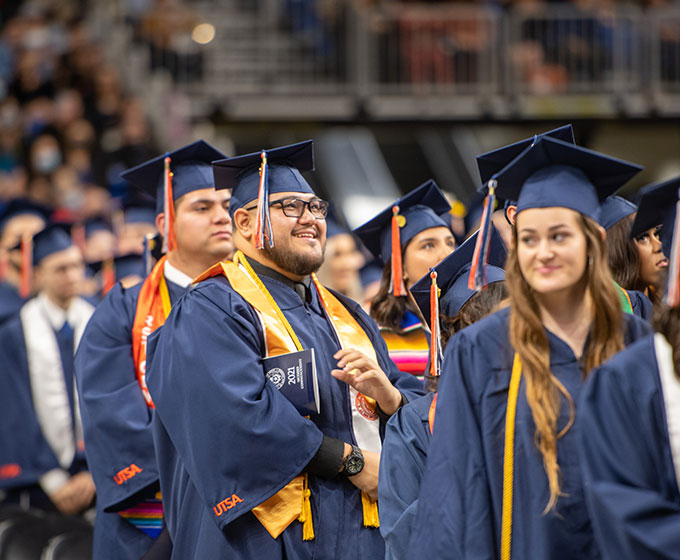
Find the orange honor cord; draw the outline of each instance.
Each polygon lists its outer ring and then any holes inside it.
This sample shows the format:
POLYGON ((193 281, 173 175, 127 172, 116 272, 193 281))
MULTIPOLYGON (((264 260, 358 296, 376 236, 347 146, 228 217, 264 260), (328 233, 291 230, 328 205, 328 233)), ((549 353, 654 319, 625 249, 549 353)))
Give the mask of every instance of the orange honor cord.
POLYGON ((171 162, 170 156, 166 154, 164 161, 164 205, 165 223, 163 235, 164 239, 163 252, 173 251, 176 247, 176 241, 174 229, 175 214, 172 181, 172 174, 170 166, 171 162))
POLYGON ((31 292, 32 260, 32 238, 28 236, 22 237, 21 246, 21 275, 19 291, 21 297, 25 299, 29 297, 31 292))
POLYGON ((259 170, 260 176, 256 214, 256 222, 255 241, 256 249, 260 250, 264 249, 265 241, 266 236, 270 247, 274 247, 274 242, 269 211, 269 195, 267 182, 268 180, 267 176, 268 170, 266 150, 261 152, 262 163, 259 170))
POLYGON ((669 257, 668 278, 668 286, 665 301, 670 307, 677 307, 680 303, 680 199, 676 204, 676 212, 671 249, 669 257))
POLYGON ((397 297, 406 295, 406 290, 403 279, 402 255, 401 250, 399 219, 399 206, 396 205, 392 207, 393 213, 391 225, 391 289, 394 296, 397 297))
POLYGON ((432 377, 440 375, 440 366, 441 344, 439 318, 439 289, 437 285, 437 272, 431 268, 430 276, 432 281, 430 289, 430 321, 431 325, 430 360, 429 372, 432 377))
POLYGON ((101 292, 102 290, 102 295, 106 295, 115 285, 115 267, 114 262, 112 258, 105 260, 102 266, 102 285, 101 292))
POLYGON ((491 219, 496 200, 495 195, 496 181, 492 178, 488 184, 488 193, 485 199, 482 216, 478 232, 469 275, 468 280, 468 288, 471 290, 480 290, 485 288, 486 284, 486 268, 488 261, 488 255, 491 236, 492 224, 491 219))

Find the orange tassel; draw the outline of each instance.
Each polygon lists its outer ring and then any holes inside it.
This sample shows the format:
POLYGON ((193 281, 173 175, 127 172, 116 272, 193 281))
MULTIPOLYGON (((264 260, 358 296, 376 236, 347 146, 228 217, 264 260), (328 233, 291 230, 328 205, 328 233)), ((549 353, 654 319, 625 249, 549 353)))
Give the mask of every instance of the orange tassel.
POLYGON ((21 278, 19 290, 20 296, 25 299, 29 297, 31 293, 32 260, 32 238, 27 236, 21 240, 21 278))
POLYGON ((274 243, 269 212, 269 195, 267 185, 267 172, 268 172, 266 151, 262 150, 261 155, 262 162, 259 170, 260 176, 256 214, 255 247, 259 250, 264 249, 265 237, 268 239, 269 246, 273 247, 274 243))
POLYGON ((171 158, 166 155, 164 162, 165 169, 164 170, 164 209, 165 217, 164 240, 164 252, 174 251, 176 247, 176 238, 174 228, 175 214, 173 193, 172 184, 172 173, 170 169, 171 158))
POLYGON ((439 289, 437 285, 437 272, 431 268, 430 276, 432 281, 430 289, 430 320, 431 326, 430 361, 429 372, 431 376, 438 376, 440 372, 439 369, 439 359, 441 351, 441 344, 439 322, 439 289))
POLYGON ((395 297, 406 296, 406 290, 403 278, 402 256, 400 239, 399 216, 399 206, 395 205, 393 208, 393 214, 391 226, 392 239, 391 252, 391 276, 392 292, 395 297))
POLYGON ((107 259, 102 266, 102 295, 106 295, 115 285, 115 267, 113 259, 107 259))

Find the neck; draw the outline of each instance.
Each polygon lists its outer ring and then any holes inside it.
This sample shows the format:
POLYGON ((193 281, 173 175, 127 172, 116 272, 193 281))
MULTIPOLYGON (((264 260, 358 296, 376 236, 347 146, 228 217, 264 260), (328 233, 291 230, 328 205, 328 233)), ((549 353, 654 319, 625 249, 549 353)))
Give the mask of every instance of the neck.
POLYGON ((245 255, 248 260, 253 260, 275 271, 289 279, 295 282, 301 282, 307 276, 302 276, 291 273, 291 272, 280 267, 265 255, 264 251, 255 249, 254 247, 249 247, 246 249, 240 249, 245 255))
POLYGON ((566 293, 536 295, 542 322, 545 327, 563 340, 570 346, 576 357, 580 358, 592 321, 593 313, 591 296, 585 285, 579 284, 566 293))
POLYGON ((74 298, 72 297, 64 299, 56 296, 52 294, 45 292, 46 297, 51 303, 67 312, 74 298))
POLYGON ((170 264, 191 278, 195 278, 219 261, 211 257, 203 258, 199 255, 187 255, 178 250, 173 250, 167 254, 167 259, 170 264))

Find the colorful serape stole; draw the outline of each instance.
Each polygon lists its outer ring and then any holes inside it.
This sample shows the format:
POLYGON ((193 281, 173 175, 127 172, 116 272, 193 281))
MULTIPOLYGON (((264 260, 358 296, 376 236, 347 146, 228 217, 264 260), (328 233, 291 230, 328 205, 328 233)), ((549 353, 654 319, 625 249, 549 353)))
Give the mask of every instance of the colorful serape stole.
POLYGON ((399 370, 419 377, 425 374, 429 356, 429 345, 422 324, 416 315, 407 310, 401 323, 401 333, 385 328, 381 328, 381 334, 386 343, 390 357, 397 366, 399 370))
POLYGON ((118 512, 120 516, 124 518, 134 526, 155 540, 162 531, 163 519, 163 510, 160 491, 152 498, 146 499, 131 508, 118 512))

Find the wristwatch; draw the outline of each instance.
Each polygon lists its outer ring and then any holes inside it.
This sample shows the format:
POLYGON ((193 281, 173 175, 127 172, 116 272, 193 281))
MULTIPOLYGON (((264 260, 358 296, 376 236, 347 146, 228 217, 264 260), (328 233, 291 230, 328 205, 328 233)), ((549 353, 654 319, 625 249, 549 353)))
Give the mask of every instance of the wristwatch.
POLYGON ((351 451, 343 461, 343 467, 339 474, 350 477, 358 474, 364 469, 364 458, 360 449, 357 446, 353 445, 351 451))

